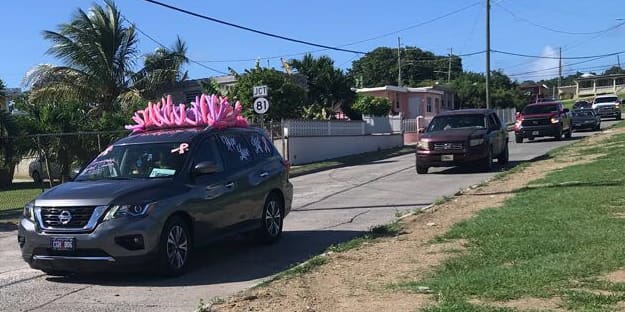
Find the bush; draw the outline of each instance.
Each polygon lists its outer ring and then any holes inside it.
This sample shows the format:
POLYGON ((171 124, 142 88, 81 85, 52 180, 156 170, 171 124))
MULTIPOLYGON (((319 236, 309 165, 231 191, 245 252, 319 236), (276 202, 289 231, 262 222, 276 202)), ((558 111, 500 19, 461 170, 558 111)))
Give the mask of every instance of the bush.
POLYGON ((357 111, 365 115, 378 116, 387 116, 391 108, 391 103, 389 99, 380 97, 366 96, 361 96, 357 98, 357 99, 352 108, 357 111))

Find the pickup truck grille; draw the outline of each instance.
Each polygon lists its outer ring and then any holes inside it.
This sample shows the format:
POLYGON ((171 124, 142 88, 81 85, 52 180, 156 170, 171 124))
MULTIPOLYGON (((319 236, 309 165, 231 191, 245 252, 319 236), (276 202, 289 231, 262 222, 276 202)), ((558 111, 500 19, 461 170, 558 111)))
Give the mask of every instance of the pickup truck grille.
POLYGON ((461 142, 444 142, 440 143, 435 143, 433 144, 434 150, 438 151, 441 150, 461 150, 464 148, 464 144, 461 142))
POLYGON ((523 120, 522 125, 523 126, 530 126, 528 127, 535 126, 551 125, 550 119, 546 118, 541 118, 543 119, 527 119, 523 120))
POLYGON ((44 228, 82 228, 86 226, 94 211, 95 206, 83 206, 81 207, 41 207, 41 216, 44 228))

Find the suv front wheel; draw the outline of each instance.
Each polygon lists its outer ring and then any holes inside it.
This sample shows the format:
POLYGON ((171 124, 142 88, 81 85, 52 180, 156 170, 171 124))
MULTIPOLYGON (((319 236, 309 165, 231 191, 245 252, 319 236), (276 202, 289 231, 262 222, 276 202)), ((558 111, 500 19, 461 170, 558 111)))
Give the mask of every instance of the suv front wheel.
POLYGON ((189 228, 185 221, 178 216, 173 216, 168 220, 163 229, 160 240, 159 261, 159 273, 168 276, 174 276, 182 274, 188 266, 189 258, 192 246, 189 228))

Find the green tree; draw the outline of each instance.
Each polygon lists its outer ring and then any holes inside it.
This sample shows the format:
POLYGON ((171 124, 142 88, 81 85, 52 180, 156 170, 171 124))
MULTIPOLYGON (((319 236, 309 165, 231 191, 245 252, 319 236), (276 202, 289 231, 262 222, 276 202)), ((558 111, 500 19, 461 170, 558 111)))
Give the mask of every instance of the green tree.
POLYGON ((358 96, 353 106, 353 109, 365 115, 374 116, 387 116, 391 108, 391 103, 389 99, 381 97, 367 96, 358 96))
POLYGON ((129 90, 131 69, 135 62, 137 51, 136 47, 137 38, 134 26, 126 26, 119 11, 112 0, 105 0, 105 6, 94 5, 88 12, 78 9, 69 23, 62 24, 58 27, 58 31, 43 31, 44 38, 51 41, 53 45, 49 48, 48 53, 61 59, 64 64, 60 66, 50 65, 39 65, 28 73, 25 81, 32 89, 31 98, 36 102, 42 99, 73 100, 91 103, 97 115, 118 110, 121 96, 129 90))
POLYGON ((189 60, 186 55, 187 51, 187 45, 178 37, 174 45, 168 49, 163 47, 159 48, 153 53, 146 55, 143 68, 135 74, 133 74, 133 81, 132 89, 136 90, 142 98, 149 100, 156 100, 164 96, 166 91, 172 89, 188 78, 188 73, 183 70, 183 66, 189 62, 189 60))
POLYGON ((338 107, 352 119, 359 119, 357 115, 350 109, 355 97, 355 93, 351 88, 353 84, 350 78, 340 69, 334 67, 334 61, 325 55, 315 59, 311 54, 307 54, 300 60, 294 59, 289 62, 292 67, 297 70, 297 73, 306 76, 306 81, 309 104, 305 106, 308 117, 318 116, 322 119, 326 119, 332 116, 338 107))
POLYGON ((218 83, 217 82, 214 78, 208 78, 210 79, 200 81, 200 85, 203 93, 208 94, 215 94, 219 96, 224 96, 224 95, 220 88, 218 83))
POLYGON ((278 120, 290 118, 301 118, 304 106, 307 102, 306 91, 303 86, 296 83, 291 76, 277 70, 268 68, 262 68, 257 66, 252 69, 247 69, 244 73, 240 74, 233 72, 237 79, 237 83, 232 92, 232 96, 234 100, 239 100, 243 107, 243 114, 247 117, 254 117, 252 90, 254 86, 261 85, 267 85, 269 89, 269 94, 268 99, 270 103, 269 111, 264 116, 266 120, 278 120))
MULTIPOLYGON (((377 87, 387 85, 398 85, 398 75, 397 48, 380 47, 371 51, 361 58, 353 62, 352 67, 349 73, 355 81, 360 83, 359 87, 377 87)), ((446 81, 449 68, 449 56, 438 56, 431 52, 422 50, 415 47, 408 47, 400 49, 402 76, 402 86, 416 86, 425 80, 441 80, 446 81)), ((455 80, 462 72, 462 66, 461 59, 456 56, 451 56, 451 78, 455 80)))
MULTIPOLYGON (((485 108, 485 75, 480 73, 467 72, 460 75, 449 84, 456 93, 456 105, 462 108, 485 108)), ((527 103, 525 97, 518 88, 518 84, 514 82, 506 75, 502 72, 494 70, 491 74, 490 89, 491 87, 491 107, 496 108, 516 107, 518 109, 524 107, 527 103)))

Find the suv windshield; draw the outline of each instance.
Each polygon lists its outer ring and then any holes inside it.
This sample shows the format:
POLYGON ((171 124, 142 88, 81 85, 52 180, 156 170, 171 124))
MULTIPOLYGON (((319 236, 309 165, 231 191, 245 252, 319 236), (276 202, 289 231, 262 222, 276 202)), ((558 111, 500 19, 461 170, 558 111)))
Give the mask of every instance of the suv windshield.
POLYGON ((573 106, 574 109, 589 108, 593 107, 592 106, 592 104, 584 101, 580 101, 582 102, 576 102, 573 106))
POLYGON ((75 181, 116 179, 153 178, 171 177, 181 170, 187 155, 188 148, 188 144, 177 142, 170 142, 168 143, 155 143, 116 145, 110 146, 104 151, 83 170, 80 175, 76 177, 75 181))
POLYGON ((457 115, 437 116, 430 122, 426 132, 438 131, 442 131, 451 129, 470 128, 485 128, 484 119, 484 115, 480 114, 470 114, 465 115, 457 115))
POLYGON ((578 117, 590 117, 594 116, 594 112, 591 110, 577 110, 573 112, 573 116, 578 117))
POLYGON ((547 114, 551 113, 558 112, 558 106, 554 104, 555 105, 534 105, 526 106, 523 110, 523 114, 525 115, 540 114, 547 114))
POLYGON ((603 97, 599 98, 596 98, 594 102, 595 103, 608 103, 615 102, 617 101, 617 97, 603 97))

